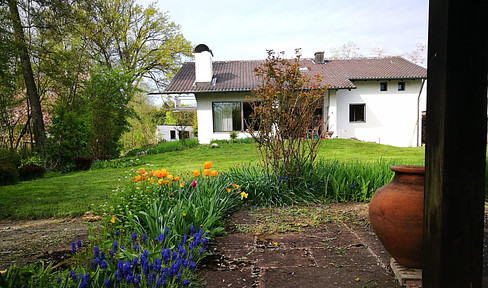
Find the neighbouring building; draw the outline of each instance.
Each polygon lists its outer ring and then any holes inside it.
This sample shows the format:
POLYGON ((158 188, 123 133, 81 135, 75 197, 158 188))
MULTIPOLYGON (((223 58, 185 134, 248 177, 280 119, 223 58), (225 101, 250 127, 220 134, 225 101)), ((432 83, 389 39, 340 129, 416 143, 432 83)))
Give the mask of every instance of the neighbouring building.
POLYGON ((158 141, 177 141, 181 139, 192 139, 196 137, 193 134, 193 127, 191 126, 187 126, 165 125, 158 125, 157 128, 156 132, 156 136, 158 141))
MULTIPOLYGON (((323 85, 329 85, 323 101, 324 130, 320 135, 335 138, 349 138, 397 146, 417 146, 422 144, 422 116, 425 111, 425 96, 421 96, 427 73, 426 69, 401 57, 367 58, 336 60, 324 60, 324 52, 316 52, 314 58, 302 58, 299 65, 309 69, 310 73, 323 75, 323 85)), ((264 63, 264 60, 246 61, 212 61, 212 52, 204 43, 195 48, 195 62, 186 62, 163 92, 169 94, 194 94, 197 102, 198 138, 200 143, 206 144, 215 139, 229 139, 229 134, 233 131, 237 132, 240 138, 248 137, 244 121, 251 113, 247 98, 260 82, 253 72, 254 68, 264 63)))

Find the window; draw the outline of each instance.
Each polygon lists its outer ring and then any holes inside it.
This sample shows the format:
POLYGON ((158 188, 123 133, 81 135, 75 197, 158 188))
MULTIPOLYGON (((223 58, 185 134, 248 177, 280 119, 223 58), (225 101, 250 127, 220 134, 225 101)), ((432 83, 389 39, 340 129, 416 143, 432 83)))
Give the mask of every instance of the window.
POLYGON ((235 102, 215 102, 212 104, 213 118, 213 128, 214 132, 222 132, 241 131, 245 130, 246 125, 251 122, 250 116, 253 112, 250 104, 246 101, 237 101, 235 102))
POLYGON ((182 140, 189 139, 190 137, 189 131, 178 131, 179 139, 182 140))
POLYGON ((398 82, 398 91, 404 91, 405 89, 405 82, 398 82))
POLYGON ((221 132, 242 131, 241 103, 242 102, 214 102, 212 106, 213 114, 213 128, 214 132, 221 132))
POLYGON ((174 130, 170 130, 170 138, 171 140, 175 140, 176 138, 176 131, 174 130))
POLYGON ((380 91, 387 91, 387 82, 381 82, 380 85, 380 91))
POLYGON ((352 122, 365 122, 365 104, 350 104, 349 115, 349 121, 352 122))

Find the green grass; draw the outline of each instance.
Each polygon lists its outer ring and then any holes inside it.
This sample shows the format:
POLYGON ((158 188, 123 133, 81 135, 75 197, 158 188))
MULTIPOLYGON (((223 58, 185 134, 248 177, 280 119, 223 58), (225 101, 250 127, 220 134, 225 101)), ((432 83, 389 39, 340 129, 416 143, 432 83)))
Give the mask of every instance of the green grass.
MULTIPOLYGON (((113 190, 127 181, 124 177, 132 175, 138 167, 131 168, 106 168, 66 174, 56 173, 47 173, 46 178, 22 183, 17 185, 0 187, 0 219, 7 218, 33 219, 40 218, 83 215, 87 211, 102 211, 100 206, 106 204, 111 205, 113 190)), ((207 145, 202 145, 182 151, 136 157, 146 163, 146 170, 164 168, 175 175, 202 168, 205 161, 213 161, 212 169, 224 171, 238 164, 258 164, 258 155, 253 144, 227 144, 221 143, 219 148, 212 149, 207 145)), ((382 159, 408 163, 424 161, 424 147, 408 148, 401 148, 357 141, 337 139, 323 141, 317 158, 327 160, 337 160, 341 162, 354 161, 375 161, 382 159)))

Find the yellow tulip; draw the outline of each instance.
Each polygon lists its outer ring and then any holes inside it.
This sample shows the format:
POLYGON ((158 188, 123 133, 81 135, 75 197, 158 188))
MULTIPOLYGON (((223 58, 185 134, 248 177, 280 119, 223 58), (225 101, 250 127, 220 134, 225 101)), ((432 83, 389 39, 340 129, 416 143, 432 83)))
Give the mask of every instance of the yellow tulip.
POLYGON ((180 184, 180 187, 183 188, 185 184, 185 183, 183 180, 180 184))
POLYGON ((114 215, 110 220, 111 223, 115 223, 116 217, 116 215, 114 215))
POLYGON ((240 193, 241 197, 241 199, 242 201, 245 197, 247 200, 248 194, 249 193, 242 192, 240 193))

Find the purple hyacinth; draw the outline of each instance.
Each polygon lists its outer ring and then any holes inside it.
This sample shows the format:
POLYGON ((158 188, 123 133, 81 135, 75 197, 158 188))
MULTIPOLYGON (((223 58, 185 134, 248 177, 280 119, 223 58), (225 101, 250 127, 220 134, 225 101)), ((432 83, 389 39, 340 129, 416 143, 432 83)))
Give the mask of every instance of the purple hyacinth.
POLYGON ((136 257, 135 256, 132 262, 132 267, 136 267, 138 262, 138 258, 136 257))
POLYGON ((193 225, 193 223, 190 228, 190 233, 191 235, 195 234, 196 231, 193 225))
POLYGON ((59 277, 57 277, 57 284, 60 284, 61 282, 61 278, 59 277))
POLYGON ((110 249, 109 252, 111 259, 113 258, 114 254, 114 250, 112 249, 110 249))
POLYGON ((94 254, 95 258, 99 258, 99 249, 96 245, 94 248, 94 254))
POLYGON ((78 238, 77 244, 78 248, 81 248, 82 244, 81 240, 79 239, 78 238))
POLYGON ((72 254, 76 254, 76 246, 75 242, 72 242, 72 254))
POLYGON ((188 287, 190 283, 191 282, 187 279, 182 282, 183 287, 188 287))
POLYGON ((72 280, 75 282, 77 281, 77 277, 76 273, 72 270, 70 270, 69 274, 72 280))
POLYGON ((169 230, 167 226, 165 229, 165 235, 166 237, 169 232, 169 230))
POLYGON ((100 268, 102 269, 106 269, 108 268, 108 264, 106 260, 102 260, 101 265, 100 263, 100 268))
POLYGON ((115 230, 115 236, 118 237, 119 235, 119 231, 117 230, 115 230))
POLYGON ((159 236, 159 241, 161 244, 164 240, 165 236, 162 232, 159 236))
POLYGON ((115 239, 113 242, 113 250, 116 251, 117 251, 117 246, 118 248, 117 242, 115 239))
POLYGON ((131 237, 132 242, 135 242, 137 238, 137 236, 136 232, 132 232, 131 237))
POLYGON ((110 281, 109 278, 105 278, 104 285, 105 288, 109 288, 110 281))
POLYGON ((142 275, 138 274, 134 281, 135 288, 136 287, 138 287, 141 280, 141 276, 142 275))

